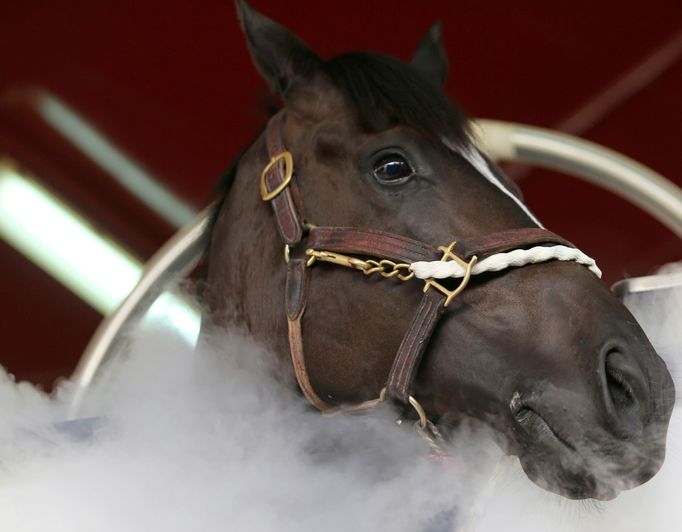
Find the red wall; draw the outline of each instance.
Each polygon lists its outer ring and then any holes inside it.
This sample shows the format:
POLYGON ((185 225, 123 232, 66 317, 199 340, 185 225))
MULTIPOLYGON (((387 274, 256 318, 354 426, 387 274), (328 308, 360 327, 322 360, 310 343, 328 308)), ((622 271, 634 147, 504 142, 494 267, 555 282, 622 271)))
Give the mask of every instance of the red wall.
MULTIPOLYGON (((214 181, 263 124, 259 101, 265 89, 250 63, 231 2, 224 0, 182 1, 10 2, 5 0, 0 18, 0 155, 10 155, 144 260, 174 231, 36 119, 31 109, 31 90, 46 89, 70 105, 167 186, 198 209, 205 204, 214 181)), ((332 2, 252 0, 255 7, 292 28, 323 56, 354 49, 370 49, 409 58, 416 42, 435 19, 441 19, 452 70, 446 89, 473 115, 516 121, 549 127, 565 127, 582 107, 596 102, 604 91, 625 91, 610 107, 599 106, 575 132, 636 158, 682 185, 677 163, 682 126, 682 5, 679 1, 637 2, 516 2, 377 0, 332 2), (627 74, 636 70, 635 84, 629 84, 627 74)), ((682 258, 682 247, 678 239, 656 222, 609 194, 574 180, 547 172, 515 170, 530 205, 551 228, 577 243, 597 259, 611 282, 623 276, 648 273, 658 264, 682 258)), ((101 317, 5 245, 0 242, 0 363, 19 376, 49 385, 57 376, 68 375, 101 317)))

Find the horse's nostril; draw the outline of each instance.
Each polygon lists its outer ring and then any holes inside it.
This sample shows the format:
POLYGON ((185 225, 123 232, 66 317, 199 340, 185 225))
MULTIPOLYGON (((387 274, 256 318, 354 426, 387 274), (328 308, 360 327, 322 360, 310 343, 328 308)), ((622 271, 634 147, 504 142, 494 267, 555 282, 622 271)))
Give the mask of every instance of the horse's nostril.
POLYGON ((641 431, 643 426, 644 408, 647 403, 647 388, 643 373, 636 361, 617 350, 611 349, 607 353, 604 359, 604 381, 608 409, 617 430, 624 436, 631 436, 641 431))
POLYGON ((636 401, 633 390, 626 380, 624 375, 611 363, 608 357, 605 368, 606 374, 607 388, 615 408, 617 410, 628 408, 636 401))

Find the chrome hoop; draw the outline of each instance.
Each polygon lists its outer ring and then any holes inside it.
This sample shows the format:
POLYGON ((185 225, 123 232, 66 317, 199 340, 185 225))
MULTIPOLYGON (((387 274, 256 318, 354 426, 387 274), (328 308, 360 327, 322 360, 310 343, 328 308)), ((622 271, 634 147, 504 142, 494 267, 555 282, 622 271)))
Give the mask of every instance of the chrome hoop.
POLYGON ((682 189, 656 172, 630 158, 597 144, 566 134, 537 127, 493 120, 479 119, 474 122, 480 148, 495 160, 525 163, 576 176, 610 191, 639 207, 674 232, 678 237, 682 238, 682 189))

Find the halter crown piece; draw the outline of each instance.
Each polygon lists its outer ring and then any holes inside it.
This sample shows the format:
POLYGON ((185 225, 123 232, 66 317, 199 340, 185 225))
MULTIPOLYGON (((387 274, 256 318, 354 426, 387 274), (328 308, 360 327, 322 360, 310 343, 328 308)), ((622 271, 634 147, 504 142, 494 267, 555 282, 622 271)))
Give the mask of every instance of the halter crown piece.
POLYGON ((302 198, 295 179, 293 158, 284 146, 281 132, 283 110, 270 119, 266 131, 266 145, 270 158, 261 175, 260 189, 261 197, 272 205, 278 230, 285 246, 286 277, 285 306, 288 322, 288 334, 292 362, 299 386, 309 401, 323 412, 353 411, 371 408, 388 399, 414 409, 420 419, 417 423, 418 432, 432 443, 441 439, 439 432, 419 403, 410 393, 421 359, 439 319, 453 299, 465 289, 472 275, 503 270, 552 260, 573 261, 586 266, 598 277, 602 275, 594 261, 569 242, 543 228, 524 228, 483 235, 437 247, 414 239, 373 229, 316 226, 304 222, 302 198), (307 301, 307 289, 310 268, 318 262, 324 262, 357 270, 367 276, 374 274, 403 282, 423 279, 423 296, 398 350, 384 387, 376 398, 353 406, 333 407, 317 395, 309 380, 304 357, 301 323, 307 301), (289 249, 300 244, 306 238, 305 258, 290 258, 289 249), (450 291, 437 280, 450 277, 461 279, 457 287, 450 291))

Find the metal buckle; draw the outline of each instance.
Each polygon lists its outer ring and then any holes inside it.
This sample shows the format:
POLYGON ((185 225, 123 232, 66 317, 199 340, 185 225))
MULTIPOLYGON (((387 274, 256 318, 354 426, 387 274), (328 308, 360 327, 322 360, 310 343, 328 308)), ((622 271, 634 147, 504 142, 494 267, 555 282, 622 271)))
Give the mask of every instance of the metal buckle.
MULTIPOLYGON (((427 425, 427 416, 424 409, 418 401, 411 395, 408 395, 408 401, 410 405, 411 405, 418 415, 419 419, 419 425, 423 430, 427 425)), ((380 392, 379 397, 379 403, 384 403, 386 396, 387 388, 383 387, 380 392)), ((399 424, 402 424, 402 419, 399 418, 396 422, 399 424)))
POLYGON ((260 194, 263 201, 270 201, 279 195, 289 184, 293 176, 293 159, 292 154, 288 151, 284 151, 272 157, 269 162, 262 171, 260 183, 260 194), (271 191, 267 191, 266 177, 270 170, 282 160, 284 161, 284 179, 276 188, 271 191))
POLYGON ((317 250, 310 248, 305 251, 307 258, 306 267, 310 267, 314 265, 316 261, 326 262, 345 267, 365 272, 370 266, 368 262, 358 258, 345 255, 338 253, 327 251, 317 250))
POLYGON ((441 261, 446 262, 450 260, 454 260, 466 269, 465 275, 457 288, 453 290, 449 290, 432 278, 426 279, 423 291, 425 294, 431 286, 446 296, 444 307, 447 307, 454 298, 462 292, 467 285, 470 279, 472 270, 477 261, 477 256, 473 256, 469 262, 465 261, 453 252, 456 242, 454 241, 448 246, 439 246, 437 249, 443 253, 441 261))

